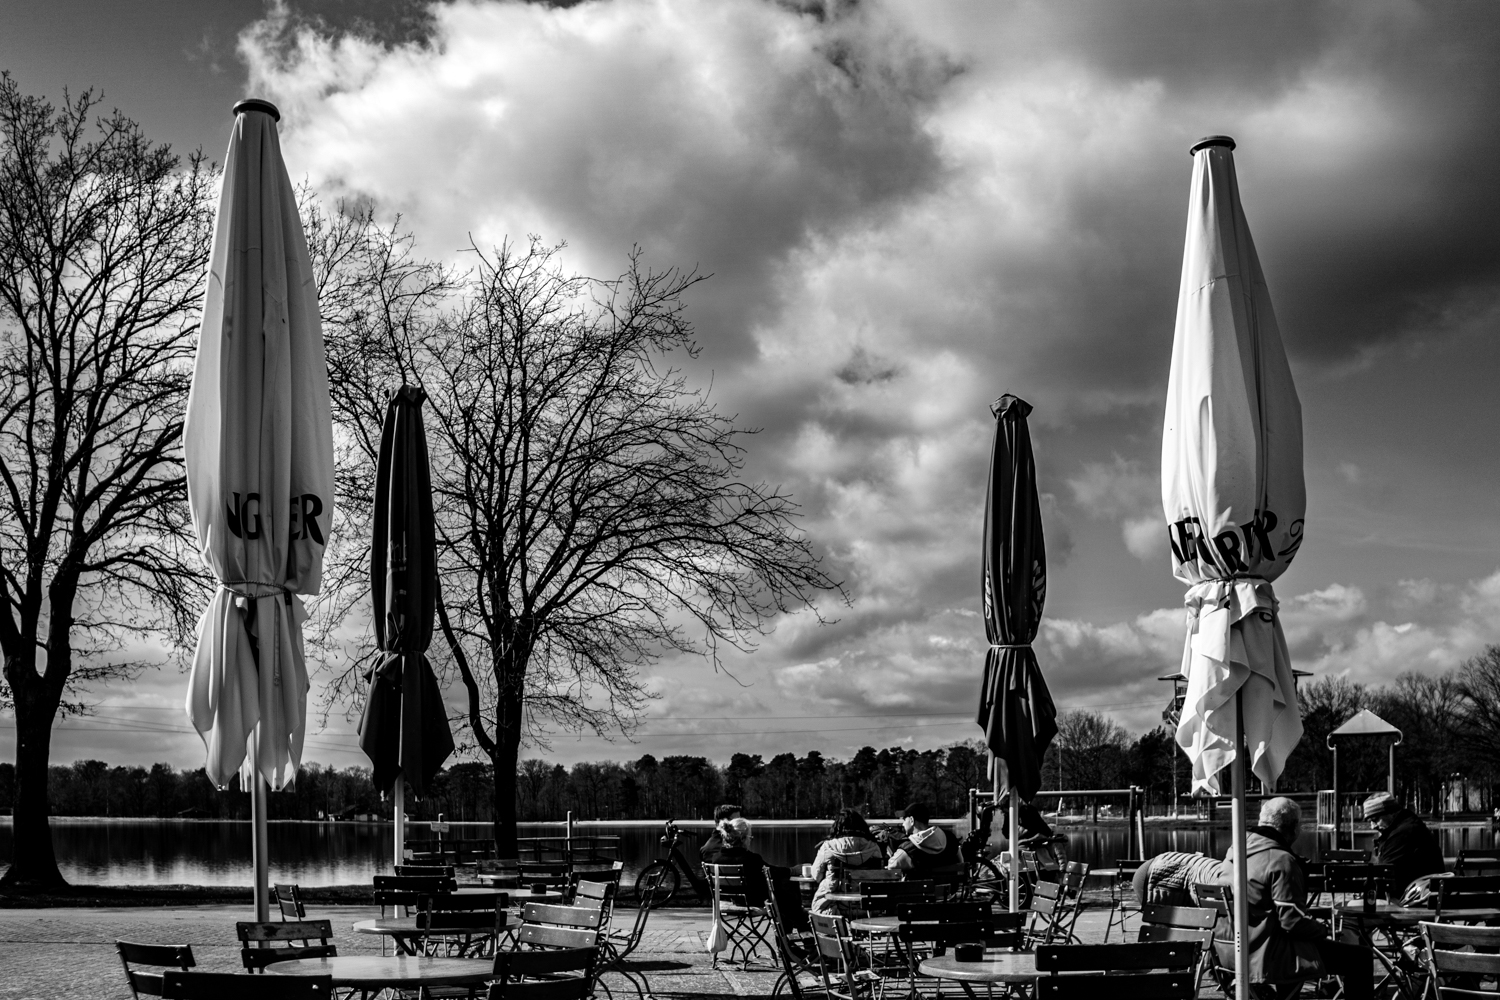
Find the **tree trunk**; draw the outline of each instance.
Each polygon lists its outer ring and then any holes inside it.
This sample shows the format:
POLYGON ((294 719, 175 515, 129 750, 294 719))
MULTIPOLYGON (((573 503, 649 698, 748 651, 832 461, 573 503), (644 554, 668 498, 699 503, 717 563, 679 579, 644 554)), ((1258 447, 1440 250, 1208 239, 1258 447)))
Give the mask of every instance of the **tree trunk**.
MULTIPOLYGON (((493 768, 493 826, 497 857, 506 859, 519 857, 517 834, 517 783, 516 779, 521 735, 519 723, 507 725, 503 723, 497 728, 494 750, 491 756, 493 768)), ((503 706, 500 714, 502 718, 519 719, 521 706, 518 701, 514 706, 503 706)))
POLYGON ((17 710, 16 780, 13 825, 13 851, 10 868, 0 882, 0 890, 20 887, 59 888, 67 885, 57 866, 48 818, 49 810, 47 789, 52 713, 21 710, 21 693, 17 692, 17 710))

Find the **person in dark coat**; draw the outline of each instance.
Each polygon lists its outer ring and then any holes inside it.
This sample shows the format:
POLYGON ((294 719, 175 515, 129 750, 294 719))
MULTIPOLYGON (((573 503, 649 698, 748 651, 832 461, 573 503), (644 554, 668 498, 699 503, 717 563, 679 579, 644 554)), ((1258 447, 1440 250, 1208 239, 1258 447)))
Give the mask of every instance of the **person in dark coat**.
MULTIPOLYGON (((1249 968, 1249 982, 1283 984, 1332 975, 1342 977, 1345 1000, 1369 1000, 1373 997, 1372 952, 1368 947, 1329 941, 1327 927, 1307 915, 1305 885, 1301 860, 1290 850, 1300 825, 1300 809, 1293 800, 1278 796, 1262 803, 1258 824, 1248 831, 1246 844, 1249 968)), ((1234 969, 1235 950, 1233 941, 1214 941, 1220 963, 1234 969)), ((1232 870, 1233 847, 1225 858, 1226 870, 1232 870)))
MULTIPOLYGON (((751 824, 743 818, 736 817, 719 823, 717 829, 721 844, 712 861, 705 859, 706 864, 741 866, 741 875, 744 897, 743 905, 758 907, 765 905, 767 890, 764 858, 748 848, 751 837, 751 824)), ((731 902, 739 903, 740 899, 732 899, 731 902)))
POLYGON ((718 827, 724 821, 742 817, 742 807, 737 804, 727 803, 719 806, 715 809, 714 818, 715 827, 700 847, 699 851, 700 861, 704 863, 715 863, 714 858, 723 846, 718 827))
POLYGON ((1392 866, 1388 895, 1395 900, 1401 899, 1410 883, 1419 877, 1446 871, 1446 864, 1436 837, 1414 813, 1399 804, 1389 793, 1381 792, 1366 798, 1361 809, 1366 820, 1373 820, 1379 831, 1375 843, 1375 861, 1392 866))

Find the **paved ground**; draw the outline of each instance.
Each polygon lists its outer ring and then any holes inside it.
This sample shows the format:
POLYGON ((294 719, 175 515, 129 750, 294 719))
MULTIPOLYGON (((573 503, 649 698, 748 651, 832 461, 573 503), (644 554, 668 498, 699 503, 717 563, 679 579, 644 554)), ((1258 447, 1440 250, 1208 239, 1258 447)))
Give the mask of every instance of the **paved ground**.
MULTIPOLYGON (((234 924, 247 916, 244 906, 0 909, 0 1000, 129 1000, 129 993, 113 944, 118 939, 191 946, 200 970, 242 972, 234 924)), ((702 910, 667 910, 654 913, 636 958, 657 997, 691 999, 712 996, 768 997, 778 973, 765 959, 747 970, 712 968, 703 944, 707 931, 707 913, 702 910)), ((352 923, 377 914, 371 906, 308 906, 309 919, 331 919, 340 954, 379 954, 380 939, 352 933, 352 923)), ((1088 909, 1079 917, 1078 932, 1085 941, 1102 941, 1107 909, 1088 909)), ((1205 989, 1205 998, 1218 995, 1205 989)))

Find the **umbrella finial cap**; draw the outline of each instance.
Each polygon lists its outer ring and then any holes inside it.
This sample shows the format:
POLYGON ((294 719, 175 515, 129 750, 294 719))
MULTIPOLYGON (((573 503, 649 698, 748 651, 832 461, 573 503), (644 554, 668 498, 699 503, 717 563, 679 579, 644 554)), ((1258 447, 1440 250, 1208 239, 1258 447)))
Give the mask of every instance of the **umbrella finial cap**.
POLYGON ((1008 393, 1003 395, 993 403, 990 408, 992 415, 998 419, 1007 414, 1023 419, 1029 416, 1033 408, 1028 402, 1008 393))
POLYGON ((252 111, 259 111, 270 115, 274 121, 279 122, 280 114, 276 106, 268 101, 257 98, 247 98, 236 103, 233 108, 233 113, 236 117, 243 112, 252 111))
POLYGON ((1208 135, 1195 142, 1190 149, 1190 156, 1202 149, 1215 146, 1225 147, 1231 151, 1236 148, 1236 142, 1232 137, 1225 135, 1208 135))

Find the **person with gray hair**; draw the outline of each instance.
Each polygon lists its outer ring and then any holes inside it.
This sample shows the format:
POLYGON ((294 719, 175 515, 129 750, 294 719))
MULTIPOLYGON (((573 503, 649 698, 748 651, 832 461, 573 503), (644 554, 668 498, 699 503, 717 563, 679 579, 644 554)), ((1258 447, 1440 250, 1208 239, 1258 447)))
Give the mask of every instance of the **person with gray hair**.
MULTIPOLYGON (((1373 995, 1372 952, 1366 947, 1329 941, 1327 928, 1306 913, 1306 894, 1302 862, 1291 850, 1300 826, 1301 809, 1292 799, 1276 796, 1261 803, 1259 823, 1247 832, 1245 865, 1247 881, 1249 981, 1253 983, 1291 984, 1328 975, 1338 975, 1342 980, 1345 1000, 1369 1000, 1373 995)), ((1220 961, 1233 969, 1235 958, 1233 941, 1215 943, 1220 961)), ((1232 872, 1233 848, 1225 857, 1226 868, 1232 872)))

